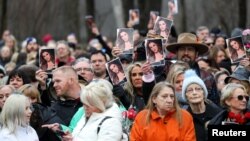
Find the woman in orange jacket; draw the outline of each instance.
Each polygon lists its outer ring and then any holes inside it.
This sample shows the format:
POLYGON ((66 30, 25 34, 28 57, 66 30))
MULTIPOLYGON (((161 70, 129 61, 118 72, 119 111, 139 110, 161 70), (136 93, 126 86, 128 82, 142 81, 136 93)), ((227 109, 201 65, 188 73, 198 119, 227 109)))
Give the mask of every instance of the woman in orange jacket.
POLYGON ((191 141, 196 141, 195 132, 192 116, 186 111, 180 108, 178 104, 177 99, 175 95, 174 87, 170 84, 166 82, 160 82, 155 85, 153 89, 147 105, 146 109, 142 111, 136 116, 130 135, 130 140, 133 141, 191 141))

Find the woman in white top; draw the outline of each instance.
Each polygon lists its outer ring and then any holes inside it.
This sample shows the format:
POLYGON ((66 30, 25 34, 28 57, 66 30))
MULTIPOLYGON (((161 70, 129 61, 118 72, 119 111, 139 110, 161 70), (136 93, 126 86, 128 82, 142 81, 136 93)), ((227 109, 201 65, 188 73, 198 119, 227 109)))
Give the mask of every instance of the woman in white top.
POLYGON ((22 141, 20 140, 27 141, 39 141, 38 136, 36 132, 29 124, 32 111, 31 110, 31 103, 30 99, 23 95, 13 93, 11 96, 9 96, 4 105, 0 116, 0 125, 1 123, 0 132, 0 141, 22 141))
POLYGON ((100 83, 92 83, 92 82, 84 88, 82 92, 80 97, 82 102, 83 102, 83 107, 85 111, 85 116, 82 117, 73 131, 73 133, 66 132, 66 135, 63 136, 63 141, 77 141, 81 140, 86 141, 120 141, 122 138, 122 126, 121 121, 118 117, 117 119, 117 114, 115 114, 119 109, 117 106, 115 107, 112 90, 112 86, 108 81, 102 80, 94 80, 96 81, 100 81, 100 83), (103 119, 108 116, 111 117, 107 119, 101 124, 99 132, 98 131, 98 126, 103 119))

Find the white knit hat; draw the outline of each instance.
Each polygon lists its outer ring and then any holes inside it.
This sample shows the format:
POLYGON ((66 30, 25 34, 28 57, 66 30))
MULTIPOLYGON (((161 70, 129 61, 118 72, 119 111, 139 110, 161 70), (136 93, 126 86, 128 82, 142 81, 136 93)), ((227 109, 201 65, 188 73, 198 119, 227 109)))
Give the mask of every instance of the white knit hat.
POLYGON ((187 87, 191 84, 196 84, 200 85, 203 89, 204 91, 204 95, 205 93, 204 97, 207 98, 208 92, 204 82, 202 80, 196 73, 194 70, 190 69, 188 70, 186 70, 184 75, 184 79, 182 89, 182 96, 185 101, 187 101, 186 98, 186 91, 187 87))

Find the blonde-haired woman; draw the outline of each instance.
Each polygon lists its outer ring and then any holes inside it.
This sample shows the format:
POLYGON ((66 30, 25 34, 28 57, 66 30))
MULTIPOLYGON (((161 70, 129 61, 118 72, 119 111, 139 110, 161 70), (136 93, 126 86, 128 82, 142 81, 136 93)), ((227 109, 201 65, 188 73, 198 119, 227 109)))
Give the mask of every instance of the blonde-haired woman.
POLYGON ((31 104, 30 100, 26 96, 14 93, 7 99, 3 107, 0 117, 0 125, 1 123, 0 132, 0 140, 3 141, 17 141, 21 140, 30 141, 39 141, 36 131, 30 126, 29 125, 31 113, 32 113, 31 108, 31 104))
POLYGON ((186 69, 187 70, 189 68, 188 64, 182 61, 178 61, 176 62, 170 66, 169 72, 168 72, 166 80, 168 82, 174 86, 177 99, 178 99, 178 103, 180 104, 180 107, 185 108, 186 108, 188 104, 187 103, 182 97, 182 87, 184 79, 184 74, 186 69))
POLYGON ((187 111, 183 110, 179 107, 175 93, 174 87, 170 84, 166 82, 160 82, 155 85, 153 89, 147 105, 146 109, 142 111, 137 115, 132 128, 130 136, 131 141, 151 141, 155 140, 159 141, 162 140, 195 141, 196 139, 194 126, 192 117, 187 111))
MULTIPOLYGON (((145 103, 143 98, 142 87, 143 82, 142 79, 143 72, 142 74, 141 64, 139 63, 135 63, 128 66, 126 75, 127 77, 127 81, 124 86, 124 88, 128 95, 127 96, 129 105, 131 105, 135 108, 137 112, 142 110, 143 108, 144 110, 145 103)), ((124 106, 128 109, 129 108, 128 104, 124 104, 123 102, 124 106)))
POLYGON ((42 133, 44 129, 41 128, 42 123, 43 119, 41 114, 42 108, 44 108, 46 107, 42 104, 41 103, 40 94, 37 88, 34 86, 30 84, 26 84, 22 86, 17 90, 17 91, 28 97, 30 99, 33 109, 30 119, 30 126, 31 126, 35 129, 38 134, 40 140, 44 140, 42 138, 42 133))
POLYGON ((112 85, 107 80, 99 79, 101 80, 96 80, 92 82, 84 88, 82 92, 80 97, 83 104, 84 114, 78 122, 72 133, 66 132, 62 139, 65 141, 79 140, 90 141, 96 140, 101 141, 120 141, 122 137, 122 123, 121 125, 122 116, 118 106, 114 103, 112 89, 112 85), (103 119, 107 117, 111 117, 105 120, 103 119), (98 127, 101 122, 103 123, 98 127), (99 132, 98 130, 99 127, 99 132))
POLYGON ((209 125, 218 125, 235 124, 246 125, 250 125, 250 111, 247 107, 247 104, 249 100, 249 96, 244 86, 240 84, 233 83, 229 83, 222 89, 222 93, 220 101, 221 102, 221 106, 225 107, 225 109, 216 115, 209 123, 209 125))

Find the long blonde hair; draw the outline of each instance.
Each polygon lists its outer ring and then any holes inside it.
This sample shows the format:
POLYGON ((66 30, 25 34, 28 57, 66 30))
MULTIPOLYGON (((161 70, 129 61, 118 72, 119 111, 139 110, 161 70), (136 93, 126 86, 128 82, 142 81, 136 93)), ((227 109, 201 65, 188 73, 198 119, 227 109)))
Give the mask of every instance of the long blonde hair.
POLYGON ((134 90, 135 92, 134 87, 132 83, 131 75, 132 71, 135 67, 140 67, 140 69, 142 65, 138 62, 137 63, 131 64, 128 66, 126 74, 127 82, 125 84, 124 88, 128 93, 131 97, 130 101, 131 100, 133 103, 134 99, 134 90))
POLYGON ((9 96, 4 105, 0 116, 0 124, 3 126, 0 128, 7 128, 10 132, 11 134, 16 132, 18 126, 26 126, 28 125, 25 120, 25 114, 26 104, 31 102, 30 101, 27 96, 25 96, 21 94, 16 94, 14 93, 10 96, 9 96))
MULTIPOLYGON (((175 89, 173 85, 167 82, 160 82, 158 83, 154 86, 154 87, 152 91, 146 107, 147 111, 148 109, 146 116, 146 124, 149 124, 151 119, 150 116, 151 118, 151 114, 155 109, 155 104, 153 103, 153 99, 158 96, 158 95, 163 88, 167 87, 172 89, 175 94, 175 89)), ((174 105, 173 109, 176 111, 175 114, 173 114, 179 123, 180 127, 182 124, 182 118, 181 109, 178 103, 178 101, 176 96, 174 93, 174 105)))

